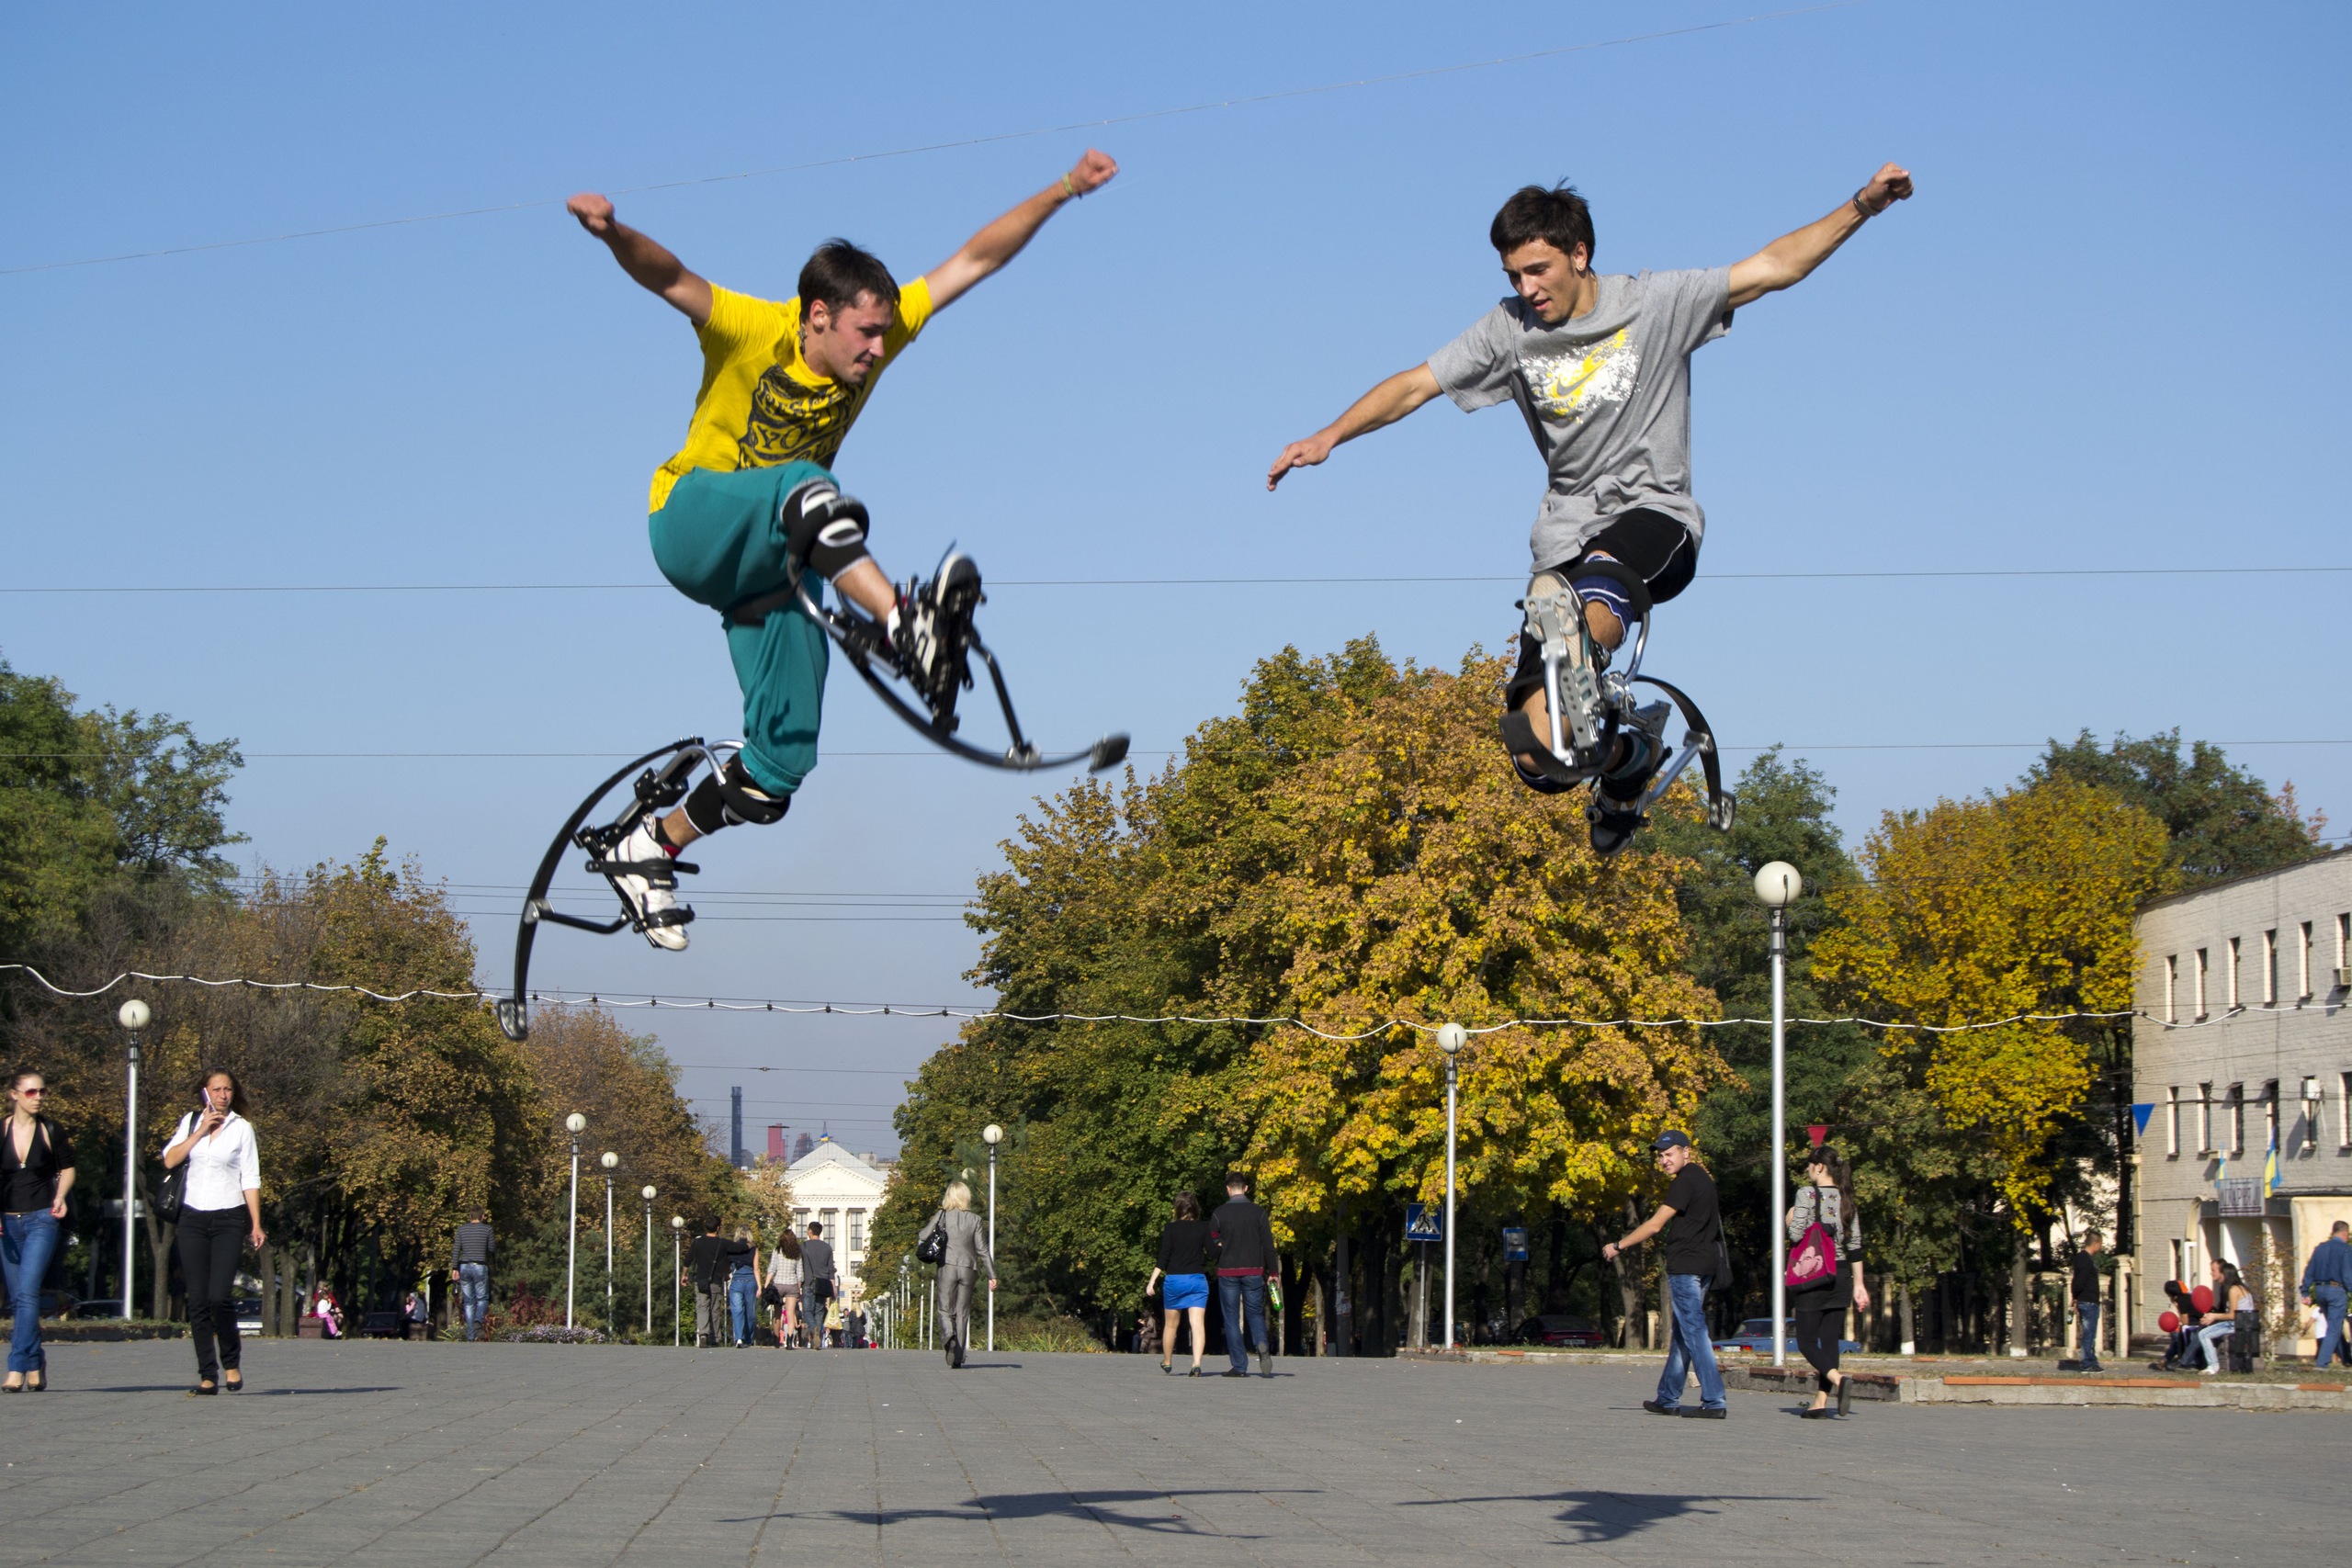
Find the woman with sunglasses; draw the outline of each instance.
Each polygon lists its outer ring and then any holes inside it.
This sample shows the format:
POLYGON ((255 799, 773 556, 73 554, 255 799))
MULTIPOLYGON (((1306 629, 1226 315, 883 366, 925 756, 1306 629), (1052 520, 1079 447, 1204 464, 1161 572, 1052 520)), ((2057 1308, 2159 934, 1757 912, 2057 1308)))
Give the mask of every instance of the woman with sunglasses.
POLYGON ((176 1238, 199 1374, 192 1394, 214 1395, 224 1386, 232 1393, 242 1392, 241 1348, 233 1292, 236 1269, 247 1243, 258 1253, 266 1242, 260 1213, 260 1177, 256 1142, 251 1123, 244 1119, 245 1095, 232 1074, 216 1067, 198 1078, 200 1108, 183 1116, 162 1158, 167 1169, 188 1167, 176 1238))
POLYGON ((15 1322, 5 1382, 0 1392, 43 1391, 48 1387, 40 1326, 41 1285, 61 1239, 61 1225, 75 1178, 74 1158, 67 1135, 41 1113, 46 1088, 40 1073, 16 1073, 9 1089, 10 1105, 5 1138, 0 1138, 0 1262, 3 1266, 15 1322))

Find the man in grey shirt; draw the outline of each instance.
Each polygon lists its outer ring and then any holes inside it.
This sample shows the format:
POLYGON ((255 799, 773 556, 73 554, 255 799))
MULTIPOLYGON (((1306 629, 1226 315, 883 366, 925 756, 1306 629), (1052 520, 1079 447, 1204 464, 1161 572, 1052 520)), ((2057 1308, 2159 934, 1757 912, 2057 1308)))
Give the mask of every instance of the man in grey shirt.
POLYGON ((808 1224, 801 1252, 803 1320, 812 1331, 813 1343, 821 1349, 831 1344, 825 1328, 826 1306, 838 1291, 832 1246, 822 1239, 822 1224, 814 1222, 808 1224))
POLYGON ((494 1233, 482 1208, 470 1209, 469 1221, 457 1226, 454 1234, 452 1271, 457 1280, 465 1340, 473 1341, 480 1337, 486 1316, 488 1299, 488 1269, 494 1256, 494 1233))
MULTIPOLYGON (((1727 331, 1735 309, 1803 280, 1869 219, 1913 193, 1909 173, 1889 163, 1845 204, 1739 263, 1709 270, 1601 276, 1593 269, 1594 232, 1589 208, 1571 187, 1524 186, 1503 205, 1489 231, 1514 292, 1424 364, 1383 380, 1319 433, 1285 447, 1267 474, 1271 491, 1290 469, 1321 464, 1339 445, 1398 420, 1443 393, 1466 411, 1510 400, 1520 410, 1547 466, 1550 479, 1532 530, 1531 602, 1571 587, 1583 608, 1583 627, 1562 655, 1572 667, 1600 671, 1641 608, 1634 584, 1654 603, 1674 598, 1691 581, 1706 520, 1692 493, 1689 445, 1689 355, 1727 331)), ((1569 767, 1536 738, 1550 728, 1539 641, 1522 634, 1520 665, 1507 689, 1504 737, 1522 782, 1547 794, 1575 787, 1594 776, 1569 767)), ((1658 733, 1623 728, 1597 769, 1593 847, 1603 855, 1622 847, 1641 819, 1633 807, 1666 755, 1658 733)))

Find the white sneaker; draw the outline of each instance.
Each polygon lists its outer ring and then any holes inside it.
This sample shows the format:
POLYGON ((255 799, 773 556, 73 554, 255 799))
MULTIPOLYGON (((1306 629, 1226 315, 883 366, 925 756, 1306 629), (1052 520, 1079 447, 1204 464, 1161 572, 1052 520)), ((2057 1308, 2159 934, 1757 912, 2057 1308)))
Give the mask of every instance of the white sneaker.
MULTIPOLYGON (((641 875, 614 873, 608 877, 641 919, 676 908, 679 902, 671 889, 657 886, 641 875)), ((610 852, 609 862, 646 863, 671 858, 657 838, 657 820, 650 816, 610 852)), ((648 925, 643 932, 651 944, 673 952, 686 950, 689 935, 684 925, 648 925)))

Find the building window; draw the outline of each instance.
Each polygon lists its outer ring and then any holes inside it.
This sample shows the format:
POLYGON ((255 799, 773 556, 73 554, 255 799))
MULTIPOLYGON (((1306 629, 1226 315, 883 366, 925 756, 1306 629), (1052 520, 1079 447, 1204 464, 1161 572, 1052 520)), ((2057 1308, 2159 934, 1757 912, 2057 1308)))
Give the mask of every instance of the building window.
POLYGON ((2338 1084, 2339 1132, 2339 1149, 2352 1150, 2352 1071, 2339 1075, 2338 1084))
POLYGON ((823 1225, 823 1236, 837 1242, 840 1236, 839 1221, 839 1211, 832 1209, 825 1209, 820 1212, 820 1217, 823 1225))
POLYGON ((2168 1025, 2178 1021, 2177 999, 2178 964, 2177 955, 2170 955, 2165 960, 2164 1001, 2165 1021, 2168 1025))
POLYGON ((2279 1085, 2278 1080, 2269 1080, 2265 1083, 2263 1100, 2264 1106, 2264 1141, 2261 1146, 2266 1153, 2277 1145, 2279 1129, 2279 1085))
POLYGON ((2179 1086, 2171 1086, 2167 1092, 2166 1117, 2166 1155, 2176 1158, 2180 1151, 2181 1117, 2181 1090, 2179 1086))
POLYGON ((2352 912, 2340 913, 2336 918, 2335 965, 2340 972, 2352 964, 2352 912))
POLYGON ((2263 942, 2263 1003, 2267 1006, 2275 1006, 2278 1000, 2278 933, 2275 929, 2265 931, 2263 942))
POLYGON ((847 1223, 846 1240, 848 1250, 854 1253, 862 1253, 865 1247, 865 1225, 867 1212, 863 1210, 849 1210, 846 1214, 847 1223))
POLYGON ((2245 1099, 2243 1083, 2230 1085, 2229 1092, 2228 1115, 2229 1154, 2243 1155, 2245 1145, 2245 1099))
POLYGON ((2228 971, 2226 978, 2227 1007, 2234 1012, 2241 1004, 2241 960, 2242 938, 2233 937, 2228 940, 2228 971))
POLYGON ((2313 994, 2312 976, 2314 939, 2312 922, 2306 921, 2300 924, 2299 985, 2299 1001, 2306 1002, 2312 999, 2313 994))
POLYGON ((2200 1155, 2209 1155, 2214 1152, 2215 1146, 2211 1134, 2212 1085, 2208 1082, 2199 1085, 2198 1115, 2198 1148, 2200 1155))
POLYGON ((2195 954, 2193 998, 2196 1021, 2203 1022, 2209 1017, 2208 992, 2209 953, 2207 949, 2199 948, 2195 954))

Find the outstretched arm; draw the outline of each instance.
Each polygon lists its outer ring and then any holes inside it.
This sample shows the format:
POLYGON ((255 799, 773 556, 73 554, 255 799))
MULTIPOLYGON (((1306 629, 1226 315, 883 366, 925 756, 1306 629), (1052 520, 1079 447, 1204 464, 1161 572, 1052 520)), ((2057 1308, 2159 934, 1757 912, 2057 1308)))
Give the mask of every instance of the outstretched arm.
POLYGON ((988 224, 948 258, 925 275, 934 310, 946 306, 1014 258, 1061 205, 1102 187, 1119 172, 1114 159, 1091 148, 1079 162, 1055 183, 988 224))
POLYGON ((708 321, 713 306, 709 282, 685 267, 674 254, 650 237, 616 220, 610 199, 594 193, 582 193, 569 199, 567 209, 588 232, 605 243, 618 263, 633 279, 684 313, 698 329, 708 321))
POLYGON ((1441 394, 1442 389, 1427 363, 1385 379, 1356 400, 1337 420, 1309 438, 1289 444, 1270 468, 1266 487, 1272 491, 1290 469, 1322 464, 1339 445, 1400 420, 1441 394))
POLYGON ((1889 162, 1853 197, 1825 217, 1778 240, 1730 268, 1729 307, 1737 308, 1771 292, 1788 288, 1805 278, 1867 220, 1913 194, 1913 181, 1907 171, 1889 162))

